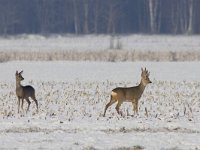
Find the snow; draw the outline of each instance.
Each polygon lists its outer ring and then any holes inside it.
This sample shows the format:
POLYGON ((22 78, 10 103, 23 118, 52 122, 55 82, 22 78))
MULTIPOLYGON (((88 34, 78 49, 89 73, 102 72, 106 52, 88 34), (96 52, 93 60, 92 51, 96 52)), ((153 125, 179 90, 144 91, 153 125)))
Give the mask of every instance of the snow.
POLYGON ((138 51, 198 51, 200 44, 200 36, 196 35, 190 35, 192 36, 184 35, 178 35, 174 36, 170 35, 146 35, 137 34, 133 35, 127 35, 117 36, 112 39, 109 35, 85 35, 80 36, 70 35, 52 35, 47 37, 39 35, 22 35, 16 36, 0 37, 0 51, 98 51, 110 49, 112 41, 115 49, 117 45, 121 45, 121 49, 125 50, 138 51))
POLYGON ((156 63, 158 62, 119 62, 115 63, 109 62, 111 63, 105 62, 88 62, 58 61, 41 62, 37 61, 36 62, 20 61, 15 61, 11 62, 1 63, 0 66, 3 71, 1 74, 1 80, 5 81, 7 80, 12 81, 16 81, 14 77, 16 70, 24 70, 24 74, 26 77, 26 81, 31 80, 52 81, 77 81, 75 80, 84 81, 104 81, 108 80, 113 82, 130 81, 134 83, 140 80, 140 75, 141 67, 145 67, 149 69, 153 79, 161 80, 176 81, 185 81, 183 80, 191 81, 200 81, 200 75, 198 74, 199 66, 200 62, 162 62, 156 63))
MULTIPOLYGON (((80 62, 58 61, 45 62, 13 61, 14 62, 0 63, 0 68, 1 72, 0 77, 0 100, 0 149, 118 149, 129 148, 148 149, 152 150, 157 149, 200 149, 200 102, 199 98, 200 94, 200 73, 199 68, 200 62, 119 62, 115 63, 101 62, 80 62), (119 109, 123 112, 123 116, 119 116, 116 112, 114 103, 107 111, 106 117, 101 117, 105 106, 109 101, 110 91, 117 86, 135 86, 140 80, 141 67, 146 67, 150 72, 150 79, 154 82, 147 86, 142 97, 139 102, 139 115, 132 116, 133 113, 131 103, 124 103, 119 109), (36 113, 36 107, 32 101, 30 110, 27 114, 24 112, 17 113, 17 99, 15 93, 15 71, 24 69, 23 77, 26 79, 21 83, 24 85, 30 84, 36 89, 36 94, 39 104, 39 113, 36 113), (148 112, 148 118, 145 114, 145 107, 148 112)), ((28 106, 25 102, 24 109, 28 106)))

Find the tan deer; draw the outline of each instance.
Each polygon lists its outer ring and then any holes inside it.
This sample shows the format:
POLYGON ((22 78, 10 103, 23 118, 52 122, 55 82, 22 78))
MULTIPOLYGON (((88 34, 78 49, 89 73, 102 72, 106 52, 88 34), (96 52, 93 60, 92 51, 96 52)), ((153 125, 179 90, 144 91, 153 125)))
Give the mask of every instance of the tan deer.
POLYGON ((143 93, 145 88, 147 84, 152 83, 149 78, 150 72, 149 73, 145 67, 144 71, 142 67, 141 69, 142 73, 141 74, 141 81, 139 85, 134 87, 118 87, 112 90, 111 95, 110 102, 106 105, 103 116, 105 116, 107 108, 116 102, 117 102, 117 104, 115 108, 117 112, 117 113, 122 115, 119 111, 119 109, 122 103, 125 102, 131 102, 133 106, 133 111, 138 114, 138 102, 143 93))
POLYGON ((21 102, 21 107, 22 111, 23 109, 24 98, 28 103, 28 107, 26 112, 28 111, 31 103, 29 99, 30 96, 35 102, 37 109, 37 113, 38 111, 38 101, 36 100, 35 93, 35 89, 31 86, 30 85, 24 86, 21 85, 21 81, 24 80, 24 79, 21 74, 24 72, 22 71, 18 73, 18 72, 17 70, 15 75, 16 77, 16 94, 18 98, 18 114, 20 110, 20 100, 21 102))

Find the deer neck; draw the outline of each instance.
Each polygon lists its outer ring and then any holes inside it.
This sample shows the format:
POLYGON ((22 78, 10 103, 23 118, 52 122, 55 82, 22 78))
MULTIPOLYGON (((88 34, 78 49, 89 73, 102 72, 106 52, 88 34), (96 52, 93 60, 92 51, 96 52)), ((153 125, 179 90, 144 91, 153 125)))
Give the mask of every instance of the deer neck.
POLYGON ((17 80, 16 81, 16 88, 18 88, 22 87, 21 82, 17 80))
POLYGON ((146 85, 143 84, 142 79, 141 80, 141 81, 138 87, 139 87, 139 88, 141 92, 141 95, 143 93, 146 86, 146 85))

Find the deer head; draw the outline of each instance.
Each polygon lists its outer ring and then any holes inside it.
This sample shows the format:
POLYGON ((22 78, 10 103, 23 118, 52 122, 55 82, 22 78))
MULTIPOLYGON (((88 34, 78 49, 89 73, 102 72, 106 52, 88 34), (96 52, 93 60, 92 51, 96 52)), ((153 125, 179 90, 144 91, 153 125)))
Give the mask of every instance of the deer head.
POLYGON ((141 68, 142 73, 141 74, 142 82, 144 86, 145 84, 145 86, 150 83, 152 83, 149 78, 150 72, 145 68, 146 69, 141 68))
POLYGON ((24 72, 22 71, 18 73, 18 71, 16 71, 16 75, 15 73, 16 79, 18 81, 20 81, 24 80, 24 79, 21 74, 24 72))

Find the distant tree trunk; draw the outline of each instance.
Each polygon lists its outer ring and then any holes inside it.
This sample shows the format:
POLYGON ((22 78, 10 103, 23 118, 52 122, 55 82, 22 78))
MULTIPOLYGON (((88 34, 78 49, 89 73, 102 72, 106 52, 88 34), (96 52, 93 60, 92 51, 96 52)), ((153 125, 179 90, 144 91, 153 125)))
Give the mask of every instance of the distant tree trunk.
POLYGON ((150 22, 150 29, 152 33, 155 33, 155 20, 153 6, 153 0, 149 0, 149 8, 150 22))
POLYGON ((75 34, 79 34, 79 25, 78 12, 78 7, 77 9, 78 5, 77 7, 77 1, 75 0, 73 0, 73 4, 74 16, 74 26, 75 34))
POLYGON ((187 33, 190 34, 194 33, 193 32, 193 0, 189 0, 189 21, 187 33))
POLYGON ((179 11, 177 2, 174 2, 174 4, 169 6, 173 7, 172 8, 170 18, 171 16, 171 32, 175 34, 178 33, 178 24, 179 26, 178 21, 179 15, 178 17, 179 14, 178 9, 179 11))
POLYGON ((97 34, 98 32, 98 24, 99 10, 99 0, 96 0, 94 6, 95 4, 94 9, 94 33, 97 34))
POLYGON ((160 19, 158 19, 158 3, 159 5, 158 0, 149 0, 149 8, 150 22, 150 32, 152 33, 156 33, 158 30, 158 26, 159 28, 158 23, 157 21, 160 21, 160 19))
POLYGON ((115 34, 116 32, 116 28, 118 21, 120 17, 120 6, 119 8, 120 4, 119 1, 115 0, 116 2, 117 3, 113 3, 113 1, 109 1, 109 6, 108 17, 107 32, 108 33, 110 33, 115 34))
POLYGON ((180 10, 182 10, 178 13, 180 13, 180 26, 181 32, 179 33, 187 33, 188 27, 188 17, 187 13, 188 9, 187 2, 189 0, 184 0, 180 1, 180 10))
POLYGON ((87 34, 89 33, 88 22, 88 11, 89 11, 88 7, 89 3, 88 0, 84 0, 84 33, 87 34))
POLYGON ((113 18, 114 20, 113 15, 113 5, 112 1, 109 5, 108 19, 107 29, 107 33, 112 33, 112 29, 113 25, 112 27, 113 23, 113 18))

